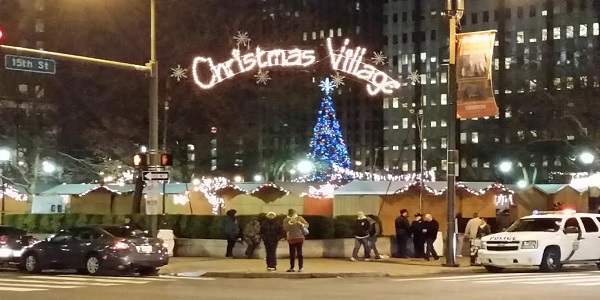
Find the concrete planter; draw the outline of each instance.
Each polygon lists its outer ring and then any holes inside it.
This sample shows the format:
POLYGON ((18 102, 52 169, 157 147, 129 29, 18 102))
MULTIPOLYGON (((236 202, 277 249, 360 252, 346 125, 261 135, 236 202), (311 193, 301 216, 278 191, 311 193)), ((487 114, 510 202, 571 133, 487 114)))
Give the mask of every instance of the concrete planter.
MULTIPOLYGON (((325 240, 306 240, 303 247, 303 256, 306 258, 347 258, 351 256, 354 245, 354 239, 329 239, 325 240)), ((182 257, 224 257, 226 250, 226 240, 202 239, 175 239, 175 256, 182 257)), ((395 253, 396 245, 394 237, 379 237, 377 245, 380 254, 390 256, 391 253, 395 253)), ((288 245, 286 241, 280 241, 278 245, 277 254, 278 258, 284 258, 289 257, 288 252, 288 245)), ((233 249, 234 257, 244 257, 246 246, 244 242, 238 241, 233 249)), ((443 243, 441 234, 440 232, 434 246, 440 256, 443 252, 443 243)), ((258 258, 264 258, 265 254, 264 247, 261 242, 255 253, 258 258)), ((361 250, 358 257, 362 257, 365 252, 361 250)), ((407 247, 412 249, 412 243, 408 243, 407 247)))

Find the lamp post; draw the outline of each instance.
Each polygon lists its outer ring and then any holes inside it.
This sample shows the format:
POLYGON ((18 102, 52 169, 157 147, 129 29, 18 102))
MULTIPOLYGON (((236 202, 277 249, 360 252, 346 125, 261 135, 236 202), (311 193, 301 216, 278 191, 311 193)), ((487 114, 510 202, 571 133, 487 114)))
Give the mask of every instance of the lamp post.
POLYGON ((2 166, 0 166, 0 182, 2 185, 2 193, 1 206, 0 225, 4 225, 5 221, 5 202, 6 184, 3 175, 4 164, 8 162, 10 159, 11 154, 9 150, 7 149, 1 149, 0 152, 0 164, 2 164, 2 166))
POLYGON ((456 148, 456 122, 457 102, 456 61, 456 52, 457 24, 463 16, 464 10, 464 0, 447 0, 446 14, 449 21, 449 58, 448 81, 448 103, 449 110, 448 133, 447 166, 447 211, 446 262, 443 266, 452 267, 458 267, 456 260, 455 246, 456 242, 455 235, 455 215, 456 179, 457 173, 458 152, 456 148))

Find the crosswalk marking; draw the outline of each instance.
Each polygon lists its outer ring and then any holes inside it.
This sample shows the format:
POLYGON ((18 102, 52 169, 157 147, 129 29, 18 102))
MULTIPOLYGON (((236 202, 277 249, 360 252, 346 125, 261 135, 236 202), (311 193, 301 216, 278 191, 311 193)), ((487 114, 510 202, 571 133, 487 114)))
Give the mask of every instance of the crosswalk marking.
POLYGON ((46 291, 52 289, 70 289, 92 287, 114 286, 130 284, 140 284, 164 282, 173 282, 180 279, 214 280, 214 278, 189 278, 173 276, 162 276, 150 278, 146 277, 119 277, 97 276, 73 275, 26 275, 14 277, 8 277, 0 276, 0 291, 25 292, 46 291))
POLYGON ((577 283, 592 282, 596 281, 596 282, 600 279, 597 277, 587 277, 589 278, 584 278, 564 279, 559 281, 555 280, 550 280, 543 282, 523 282, 526 284, 560 284, 577 283))
MULTIPOLYGON (((456 276, 434 277, 415 278, 401 279, 392 279, 392 281, 402 282, 403 281, 412 281, 433 280, 455 279, 472 278, 485 278, 502 277, 507 275, 505 274, 485 274, 481 275, 468 275, 456 276)), ((513 274, 510 275, 514 276, 529 276, 533 274, 531 273, 517 273, 513 274)))
POLYGON ((600 285, 600 282, 594 282, 590 283, 579 283, 571 284, 569 285, 578 286, 596 286, 600 285))
POLYGON ((158 276, 161 278, 172 279, 178 279, 193 280, 212 281, 216 280, 214 279, 216 278, 202 277, 189 277, 181 276, 163 275, 158 276))
MULTIPOLYGON (((571 275, 567 276, 563 275, 537 275, 539 276, 516 277, 512 277, 505 279, 504 278, 491 280, 477 280, 473 282, 478 283, 507 283, 527 281, 537 281, 541 280, 548 281, 555 280, 553 281, 559 280, 570 279, 574 277, 571 275)), ((584 277, 588 277, 592 275, 580 275, 584 277)))

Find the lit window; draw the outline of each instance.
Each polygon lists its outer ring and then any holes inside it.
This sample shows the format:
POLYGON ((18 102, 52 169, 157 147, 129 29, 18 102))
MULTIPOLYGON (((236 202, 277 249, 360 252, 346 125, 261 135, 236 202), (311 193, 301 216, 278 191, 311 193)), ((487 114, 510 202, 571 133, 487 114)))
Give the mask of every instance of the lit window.
POLYGON ((593 35, 595 36, 599 35, 600 31, 599 23, 593 23, 593 35))
POLYGON ((402 128, 407 129, 409 124, 408 118, 403 118, 402 121, 402 128))
POLYGON ((356 28, 356 34, 360 34, 361 30, 361 28, 362 27, 358 26, 356 28))
POLYGON ((337 31, 337 35, 338 37, 342 36, 342 28, 338 28, 337 31))
POLYGON ((471 135, 471 139, 472 143, 476 144, 479 143, 478 132, 472 132, 471 135))
POLYGON ((523 31, 519 31, 518 33, 517 31, 517 43, 522 44, 520 43, 524 43, 525 40, 524 33, 523 31))
POLYGON ((426 83, 427 81, 427 75, 425 74, 420 74, 420 82, 422 83, 426 83))
POLYGON ((467 133, 463 132, 462 132, 460 134, 460 143, 462 144, 466 144, 467 140, 467 133))
POLYGON ((399 150, 399 146, 397 145, 396 145, 392 147, 392 150, 399 150))
POLYGON ((441 120, 440 125, 442 127, 447 127, 447 123, 446 120, 441 120))
POLYGON ((530 38, 529 41, 530 43, 534 43, 538 41, 537 40, 536 38, 530 38))
POLYGON ((546 41, 547 39, 547 29, 542 29, 542 41, 546 41))
POLYGON ((306 32, 304 32, 303 35, 303 41, 307 41, 308 37, 308 33, 306 32))
POLYGON ((315 40, 316 40, 317 37, 316 32, 313 31, 312 34, 312 39, 315 40))
POLYGON ((543 10, 542 12, 542 16, 547 16, 547 10, 543 10))
POLYGON ((26 84, 19 84, 18 89, 20 93, 25 94, 28 92, 28 85, 26 84))
POLYGON ((587 76, 580 76, 580 86, 582 87, 586 87, 587 85, 587 80, 588 82, 587 76))
POLYGON ((506 59, 505 57, 505 69, 510 69, 511 61, 511 57, 507 57, 506 59))
POLYGON ((334 29, 329 29, 329 37, 334 37, 334 29))
POLYGON ((462 168, 466 168, 467 166, 467 159, 463 157, 462 159, 461 157, 460 166, 462 168))
POLYGON ((416 161, 414 160, 412 160, 412 166, 411 171, 415 171, 416 169, 416 161))
POLYGON ((437 59, 436 56, 432 56, 430 59, 431 62, 434 63, 438 60, 437 59))
POLYGON ((478 160, 477 158, 473 158, 471 163, 471 167, 476 168, 478 168, 478 160))
POLYGON ((437 127, 437 121, 431 121, 430 123, 430 127, 437 127))
MULTIPOLYGON (((432 75, 430 83, 433 84, 431 85, 437 84, 437 79, 434 75, 433 77, 432 75)), ((432 105, 434 105, 433 103, 432 105)))
POLYGON ((586 37, 587 35, 587 24, 581 24, 580 27, 579 31, 579 35, 582 37, 586 37))
POLYGON ((443 83, 447 83, 447 73, 443 72, 441 73, 440 82, 443 83))
POLYGON ((324 30, 320 30, 319 38, 324 38, 325 36, 324 30))
POLYGON ((403 162, 402 167, 402 171, 406 171, 404 172, 408 171, 408 164, 407 162, 403 162))
POLYGON ((500 59, 496 58, 494 60, 494 68, 495 70, 499 70, 499 60, 500 59))
POLYGON ((383 107, 384 109, 388 109, 389 107, 389 98, 384 98, 383 101, 383 107))
POLYGON ((553 32, 553 38, 554 40, 558 40, 561 39, 561 28, 559 27, 554 27, 553 32))
POLYGON ((424 150, 427 149, 427 139, 423 139, 422 144, 422 146, 424 150))
POLYGON ((447 94, 441 94, 441 99, 440 104, 443 105, 447 105, 447 94))
POLYGON ((446 137, 442 137, 441 140, 441 147, 442 149, 446 149, 447 147, 447 139, 446 137))
POLYGON ((411 56, 411 62, 414 63, 415 63, 416 56, 417 55, 413 54, 411 56))
POLYGON ((407 65, 408 63, 408 56, 409 55, 406 54, 402 55, 402 63, 403 65, 407 65))
POLYGON ((557 90, 560 90, 561 83, 561 79, 559 78, 554 78, 554 85, 557 90))
POLYGON ((442 170, 446 170, 447 168, 447 160, 442 160, 441 163, 441 168, 442 170))
POLYGON ((421 55, 420 56, 421 62, 426 62, 426 54, 427 53, 423 52, 419 54, 421 55))
POLYGON ((570 25, 566 27, 566 38, 573 38, 574 32, 574 27, 570 25))
POLYGON ((573 89, 574 85, 574 81, 573 77, 567 77, 566 80, 567 89, 573 89))
POLYGON ((427 104, 427 99, 426 95, 423 95, 422 98, 422 106, 426 106, 427 104))
POLYGON ((392 103, 393 108, 399 108, 399 99, 396 97, 394 97, 392 103))
POLYGON ((399 129, 399 125, 394 125, 393 124, 392 129, 399 129))

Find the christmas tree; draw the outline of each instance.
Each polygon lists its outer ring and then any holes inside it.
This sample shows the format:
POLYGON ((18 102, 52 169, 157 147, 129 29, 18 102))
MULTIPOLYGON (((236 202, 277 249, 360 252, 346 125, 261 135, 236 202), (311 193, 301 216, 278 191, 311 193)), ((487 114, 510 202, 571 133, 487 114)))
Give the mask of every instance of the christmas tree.
POLYGON ((343 179, 350 179, 340 171, 351 169, 351 163, 346 145, 343 139, 339 123, 336 117, 336 114, 332 99, 330 95, 336 85, 328 78, 320 84, 321 90, 325 92, 325 97, 322 99, 320 109, 318 113, 318 119, 313 131, 314 135, 310 143, 310 148, 311 152, 309 156, 314 165, 312 177, 312 181, 325 181, 343 179))

